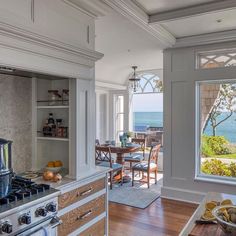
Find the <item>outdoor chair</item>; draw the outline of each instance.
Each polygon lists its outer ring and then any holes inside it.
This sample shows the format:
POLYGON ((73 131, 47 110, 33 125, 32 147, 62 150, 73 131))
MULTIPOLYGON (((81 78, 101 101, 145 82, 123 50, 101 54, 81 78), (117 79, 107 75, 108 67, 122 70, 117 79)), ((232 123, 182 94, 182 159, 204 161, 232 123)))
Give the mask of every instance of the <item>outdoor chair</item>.
POLYGON ((114 173, 116 173, 120 172, 120 176, 121 184, 122 186, 123 180, 123 167, 121 164, 117 163, 113 163, 111 155, 110 147, 100 146, 96 146, 95 149, 96 160, 96 164, 97 166, 110 167, 112 170, 109 172, 110 176, 110 189, 112 189, 112 185, 114 173))
POLYGON ((148 189, 150 186, 150 174, 154 172, 155 174, 155 185, 157 182, 157 176, 158 168, 157 164, 158 160, 158 156, 161 146, 161 144, 159 144, 151 147, 149 155, 148 161, 141 162, 136 164, 132 167, 132 186, 134 186, 134 173, 135 171, 147 173, 147 179, 148 189))

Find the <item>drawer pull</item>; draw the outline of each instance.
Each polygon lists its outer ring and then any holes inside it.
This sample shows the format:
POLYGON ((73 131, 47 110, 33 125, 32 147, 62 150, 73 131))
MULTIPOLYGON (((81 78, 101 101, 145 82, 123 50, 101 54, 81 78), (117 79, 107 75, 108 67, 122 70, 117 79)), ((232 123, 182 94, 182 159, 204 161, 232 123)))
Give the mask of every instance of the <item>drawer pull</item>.
POLYGON ((89 189, 80 193, 78 192, 77 196, 83 196, 89 194, 92 190, 93 192, 93 188, 91 186, 89 189))
POLYGON ((88 211, 83 214, 77 217, 79 218, 76 219, 81 220, 82 220, 86 218, 91 214, 92 214, 92 210, 90 210, 88 211))

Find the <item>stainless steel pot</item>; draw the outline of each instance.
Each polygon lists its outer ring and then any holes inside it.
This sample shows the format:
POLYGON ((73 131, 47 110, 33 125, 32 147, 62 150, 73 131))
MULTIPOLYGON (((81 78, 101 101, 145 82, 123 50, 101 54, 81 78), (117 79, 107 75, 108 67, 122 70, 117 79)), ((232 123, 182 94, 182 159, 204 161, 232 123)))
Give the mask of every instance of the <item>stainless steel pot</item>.
POLYGON ((11 186, 13 173, 12 168, 12 151, 11 149, 12 145, 12 141, 7 140, 3 139, 0 139, 0 198, 2 198, 6 196, 11 190, 11 186))
POLYGON ((0 176, 2 172, 6 173, 4 172, 11 170, 12 168, 12 159, 11 155, 12 153, 11 149, 12 145, 12 141, 7 140, 3 139, 0 138, 0 176))

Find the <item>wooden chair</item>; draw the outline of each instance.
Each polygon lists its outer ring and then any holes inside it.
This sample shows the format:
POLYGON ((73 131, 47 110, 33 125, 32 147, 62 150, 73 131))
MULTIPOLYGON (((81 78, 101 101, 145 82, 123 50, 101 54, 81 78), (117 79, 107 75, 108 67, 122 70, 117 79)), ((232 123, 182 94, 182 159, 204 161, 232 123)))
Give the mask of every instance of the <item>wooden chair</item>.
POLYGON ((130 172, 132 168, 132 163, 137 163, 143 161, 145 158, 146 139, 144 138, 132 138, 132 143, 138 144, 142 147, 140 147, 140 151, 142 151, 142 153, 131 153, 127 156, 124 157, 124 161, 130 163, 130 172))
POLYGON ((155 185, 157 182, 157 174, 158 168, 157 164, 158 160, 158 156, 161 146, 161 144, 156 145, 152 146, 150 151, 148 160, 147 162, 143 162, 135 164, 132 168, 132 186, 134 186, 134 172, 137 171, 146 172, 147 174, 147 179, 148 189, 150 186, 150 174, 154 172, 155 174, 155 185))
POLYGON ((110 176, 110 189, 112 189, 112 185, 113 177, 114 173, 119 172, 120 172, 121 186, 123 182, 123 167, 121 164, 117 163, 113 163, 111 155, 110 147, 100 146, 96 146, 95 149, 96 160, 96 164, 97 166, 110 167, 112 170, 109 172, 110 176))

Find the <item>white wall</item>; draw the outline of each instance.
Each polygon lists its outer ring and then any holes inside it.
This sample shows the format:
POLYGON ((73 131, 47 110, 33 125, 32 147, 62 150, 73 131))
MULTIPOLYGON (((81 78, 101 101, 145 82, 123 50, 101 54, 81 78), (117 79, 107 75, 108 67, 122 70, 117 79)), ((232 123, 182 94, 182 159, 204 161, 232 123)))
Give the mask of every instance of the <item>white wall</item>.
POLYGON ((236 47, 236 42, 217 45, 209 45, 198 47, 193 47, 174 49, 168 49, 164 51, 164 129, 165 133, 164 138, 164 182, 162 190, 162 196, 170 198, 174 198, 191 201, 200 201, 206 192, 210 191, 231 193, 235 194, 235 186, 198 181, 194 180, 195 172, 195 122, 196 118, 195 105, 195 81, 223 79, 236 79, 236 67, 195 70, 195 52, 200 51, 209 50, 219 48, 236 47))

